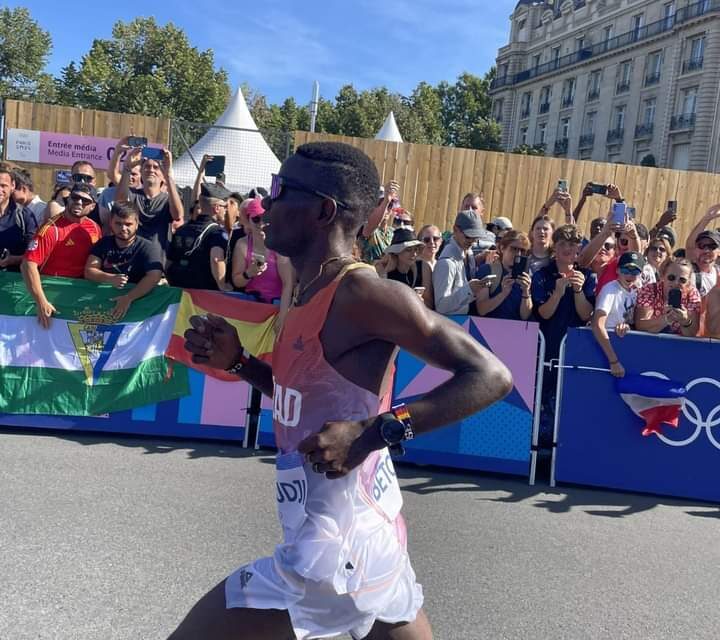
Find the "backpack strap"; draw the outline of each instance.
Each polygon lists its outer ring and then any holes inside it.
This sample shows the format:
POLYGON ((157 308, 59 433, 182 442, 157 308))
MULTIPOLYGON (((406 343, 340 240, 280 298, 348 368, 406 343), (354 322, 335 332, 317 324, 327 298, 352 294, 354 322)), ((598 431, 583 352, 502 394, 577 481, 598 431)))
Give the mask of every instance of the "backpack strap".
POLYGON ((208 233, 216 228, 220 228, 220 225, 217 223, 210 223, 204 228, 200 234, 195 240, 191 248, 184 253, 185 257, 190 257, 201 245, 203 240, 208 233))

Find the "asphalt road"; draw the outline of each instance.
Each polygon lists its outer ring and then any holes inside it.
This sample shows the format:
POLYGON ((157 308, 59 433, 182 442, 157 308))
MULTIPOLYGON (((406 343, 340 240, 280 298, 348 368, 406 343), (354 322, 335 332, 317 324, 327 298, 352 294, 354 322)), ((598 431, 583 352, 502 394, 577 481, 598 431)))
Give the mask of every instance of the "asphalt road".
MULTIPOLYGON (((9 432, 0 434, 0 639, 144 640, 165 638, 198 597, 244 561, 270 553, 279 535, 274 509, 272 455, 226 445, 116 437, 9 432)), ((660 498, 573 488, 529 487, 520 480, 409 467, 401 469, 411 558, 426 595, 426 606, 437 640, 488 639, 698 639, 719 637, 718 594, 720 583, 719 507, 660 498)))

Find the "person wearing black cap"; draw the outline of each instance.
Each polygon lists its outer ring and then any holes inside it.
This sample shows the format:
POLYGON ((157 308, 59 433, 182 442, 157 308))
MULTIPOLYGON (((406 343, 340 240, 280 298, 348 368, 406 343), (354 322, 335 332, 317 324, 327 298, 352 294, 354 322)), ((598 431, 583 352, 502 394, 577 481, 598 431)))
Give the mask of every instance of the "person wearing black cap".
POLYGON ((99 225, 88 217, 97 204, 97 192, 93 186, 83 183, 74 183, 61 213, 54 216, 40 228, 28 247, 21 266, 26 285, 36 303, 36 310, 40 324, 45 328, 49 328, 52 314, 56 311, 54 307, 47 299, 43 290, 40 275, 44 275, 80 278, 84 277, 84 267, 93 244, 101 238, 101 231, 99 225))
POLYGON ((168 263, 166 269, 168 282, 173 286, 196 289, 223 290, 232 290, 225 280, 226 267, 225 252, 228 238, 224 226, 225 213, 230 192, 223 187, 210 183, 203 183, 199 200, 201 212, 191 221, 179 228, 173 235, 167 254, 168 263))
POLYGON ((641 254, 633 251, 625 253, 619 257, 617 269, 617 279, 607 284, 598 296, 592 322, 592 329, 595 337, 607 358, 613 375, 617 377, 623 377, 625 373, 624 368, 620 362, 609 338, 608 331, 613 330, 617 337, 621 338, 625 336, 634 322, 634 315, 637 302, 638 290, 645 264, 645 260, 641 254))
POLYGON ((717 261, 720 256, 720 233, 706 229, 713 220, 720 219, 720 203, 711 207, 692 230, 686 241, 686 256, 693 264, 695 285, 703 298, 718 284, 718 268, 717 261))
POLYGON ((163 149, 164 158, 160 162, 151 158, 142 158, 142 149, 137 148, 128 152, 124 164, 122 175, 115 197, 119 201, 128 201, 136 205, 140 213, 140 227, 138 232, 140 236, 159 244, 164 253, 168 249, 170 228, 174 221, 180 223, 183 219, 184 209, 174 181, 172 170, 172 156, 169 150, 163 149), (142 189, 131 189, 130 184, 132 169, 137 166, 141 168, 142 189))

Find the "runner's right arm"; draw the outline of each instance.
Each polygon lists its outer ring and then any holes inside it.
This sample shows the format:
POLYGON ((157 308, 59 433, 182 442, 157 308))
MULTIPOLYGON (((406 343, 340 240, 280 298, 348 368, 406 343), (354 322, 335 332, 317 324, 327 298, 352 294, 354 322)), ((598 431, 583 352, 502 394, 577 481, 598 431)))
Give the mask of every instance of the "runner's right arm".
MULTIPOLYGON (((193 328, 185 332, 185 349, 193 354, 192 359, 196 364, 201 364, 217 369, 226 370, 240 362, 242 358, 243 348, 238 337, 236 329, 222 317, 210 314, 206 317, 193 316, 189 319, 193 328)), ((270 365, 254 357, 250 357, 237 374, 261 392, 272 399, 273 391, 272 369, 270 365)))

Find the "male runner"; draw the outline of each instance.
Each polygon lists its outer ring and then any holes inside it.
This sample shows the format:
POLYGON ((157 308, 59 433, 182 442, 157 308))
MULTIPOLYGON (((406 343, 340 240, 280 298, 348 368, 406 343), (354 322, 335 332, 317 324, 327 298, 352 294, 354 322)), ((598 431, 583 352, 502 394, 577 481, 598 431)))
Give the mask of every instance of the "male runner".
POLYGON ((264 204, 267 213, 266 246, 290 258, 300 279, 295 300, 275 344, 272 367, 252 357, 242 348, 235 330, 220 317, 192 318, 193 329, 186 331, 186 346, 195 362, 233 371, 274 399, 274 429, 279 450, 277 460, 277 498, 284 539, 273 555, 242 567, 202 597, 170 639, 286 640, 336 637, 349 632, 354 639, 431 640, 430 625, 421 608, 423 596, 407 556, 404 524, 399 513, 402 499, 387 447, 471 415, 506 395, 513 383, 506 367, 454 323, 430 311, 409 287, 378 277, 374 269, 349 258, 358 230, 376 202, 379 180, 374 164, 358 149, 339 143, 303 144, 283 165, 264 204), (388 413, 391 362, 400 346, 435 366, 453 372, 452 378, 420 399, 388 413))

